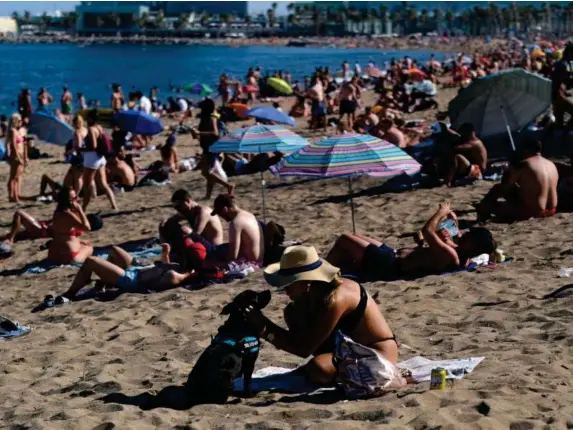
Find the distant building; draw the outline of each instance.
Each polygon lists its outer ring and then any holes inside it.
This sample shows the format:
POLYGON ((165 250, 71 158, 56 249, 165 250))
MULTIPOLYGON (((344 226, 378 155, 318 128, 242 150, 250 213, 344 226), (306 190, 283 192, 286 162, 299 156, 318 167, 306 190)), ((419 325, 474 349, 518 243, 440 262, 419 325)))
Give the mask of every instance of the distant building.
POLYGON ((164 3, 163 8, 165 15, 170 16, 177 16, 177 15, 194 13, 196 14, 205 13, 209 15, 223 15, 225 14, 243 17, 248 15, 248 1, 168 1, 166 2, 151 2, 154 3, 153 9, 161 8, 160 3, 164 3))
POLYGON ((9 17, 0 17, 0 37, 13 37, 17 36, 18 32, 18 27, 17 22, 13 19, 9 17))
POLYGON ((77 33, 85 33, 94 34, 126 32, 138 31, 138 23, 143 14, 149 13, 149 7, 142 5, 143 2, 103 1, 82 1, 76 8, 76 12, 78 16, 77 25, 77 33))

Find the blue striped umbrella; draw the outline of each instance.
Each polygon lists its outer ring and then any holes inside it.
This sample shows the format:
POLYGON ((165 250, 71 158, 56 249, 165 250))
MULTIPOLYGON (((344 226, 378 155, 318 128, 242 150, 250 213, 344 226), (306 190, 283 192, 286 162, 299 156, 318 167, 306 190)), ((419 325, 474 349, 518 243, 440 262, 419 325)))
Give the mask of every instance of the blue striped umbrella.
MULTIPOLYGON (((273 126, 257 124, 253 126, 233 131, 219 139, 215 144, 210 147, 209 151, 217 153, 252 153, 256 154, 272 152, 284 152, 289 153, 297 150, 309 144, 309 141, 293 132, 281 126, 273 126)), ((261 182, 263 219, 266 223, 266 207, 265 184, 262 171, 260 176, 261 182)))
POLYGON ((210 147, 210 152, 221 153, 249 153, 284 152, 293 152, 309 144, 309 141, 293 132, 281 126, 256 124, 256 125, 236 130, 220 138, 215 144, 210 147))

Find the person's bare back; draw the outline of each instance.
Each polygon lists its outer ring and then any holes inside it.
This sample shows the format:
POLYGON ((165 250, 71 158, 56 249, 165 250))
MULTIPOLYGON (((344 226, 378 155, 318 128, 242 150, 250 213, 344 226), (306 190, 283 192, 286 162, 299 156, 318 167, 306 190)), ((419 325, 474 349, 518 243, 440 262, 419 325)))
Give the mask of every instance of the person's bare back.
POLYGON ((461 153, 468 156, 469 161, 473 164, 478 166, 483 174, 487 167, 488 156, 486 147, 480 139, 476 137, 472 139, 467 142, 468 150, 461 153))
POLYGON ((384 133, 384 139, 388 141, 398 147, 401 148, 408 146, 405 138, 404 133, 394 126, 393 126, 384 133))
POLYGON ((261 226, 254 215, 244 210, 240 209, 234 219, 230 221, 229 228, 230 246, 232 250, 234 244, 231 242, 235 236, 239 238, 239 242, 238 258, 242 258, 248 261, 256 262, 257 261, 262 261, 264 253, 264 238, 261 226))
POLYGON ((517 183, 521 190, 521 197, 523 202, 524 208, 528 213, 528 215, 537 217, 544 212, 548 210, 553 210, 557 207, 558 201, 557 192, 558 176, 558 172, 554 163, 546 159, 540 155, 535 155, 523 161, 518 171, 517 183))
POLYGON ((135 174, 132 169, 125 161, 121 160, 117 160, 117 164, 109 166, 112 180, 118 182, 122 186, 131 187, 135 186, 136 181, 135 174))

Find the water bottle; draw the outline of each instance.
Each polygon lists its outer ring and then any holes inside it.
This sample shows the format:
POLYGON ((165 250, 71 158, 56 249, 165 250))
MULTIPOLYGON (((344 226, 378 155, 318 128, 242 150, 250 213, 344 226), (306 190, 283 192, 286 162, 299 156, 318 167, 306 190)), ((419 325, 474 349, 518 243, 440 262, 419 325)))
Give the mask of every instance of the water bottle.
POLYGON ((573 274, 573 268, 561 268, 559 272, 559 277, 563 278, 567 277, 571 277, 573 274))

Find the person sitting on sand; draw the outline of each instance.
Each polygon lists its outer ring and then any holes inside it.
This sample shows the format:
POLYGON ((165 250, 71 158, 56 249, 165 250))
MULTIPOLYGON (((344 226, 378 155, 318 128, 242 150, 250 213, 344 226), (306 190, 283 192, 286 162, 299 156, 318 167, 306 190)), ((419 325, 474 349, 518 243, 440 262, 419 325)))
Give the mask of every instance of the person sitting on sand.
POLYGON ((449 203, 441 203, 437 212, 427 222, 422 230, 423 237, 428 246, 424 247, 394 249, 377 240, 359 235, 347 233, 339 237, 328 254, 326 260, 342 269, 344 273, 351 273, 360 275, 373 280, 391 281, 405 277, 435 274, 466 267, 470 259, 483 254, 491 254, 497 247, 490 232, 484 228, 473 228, 458 238, 457 247, 445 239, 441 232, 440 224, 449 217, 452 212, 449 203))
POLYGON ((453 147, 453 151, 445 157, 450 160, 445 161, 446 168, 449 167, 445 181, 445 185, 452 187, 455 178, 461 178, 480 179, 485 171, 487 164, 488 157, 486 148, 482 141, 476 136, 474 126, 469 123, 464 123, 458 130, 460 137, 459 141, 453 147))
POLYGON ((81 155, 76 155, 71 158, 71 164, 62 182, 56 181, 46 174, 43 174, 41 178, 39 196, 46 196, 51 195, 53 200, 57 200, 57 196, 62 189, 66 187, 71 188, 77 193, 78 193, 82 190, 83 162, 81 155), (47 193, 48 187, 51 191, 51 193, 47 193))
POLYGON ((192 200, 191 196, 185 189, 177 189, 172 196, 171 201, 174 208, 188 223, 191 228, 193 233, 200 236, 212 246, 216 247, 222 245, 224 239, 222 223, 219 217, 212 214, 212 209, 204 205, 200 205, 196 202, 192 200))
POLYGON ((506 222, 510 222, 532 218, 540 218, 552 216, 556 213, 558 202, 557 188, 559 177, 555 164, 541 156, 541 143, 533 140, 526 143, 513 155, 509 170, 503 175, 501 183, 494 185, 478 206, 478 220, 483 222, 493 215, 506 222), (505 202, 498 202, 500 198, 505 198, 505 202))
MULTIPOLYGON (((172 264, 169 259, 170 245, 163 243, 162 248, 162 260, 152 265, 141 267, 132 267, 134 260, 132 256, 124 250, 116 246, 112 247, 107 260, 99 257, 91 256, 87 258, 78 271, 67 291, 54 299, 56 305, 65 303, 74 299, 79 291, 90 283, 92 274, 97 275, 101 280, 95 288, 102 290, 112 288, 128 292, 142 292, 149 288, 155 291, 169 289, 183 284, 191 272, 185 272, 179 264, 172 264)), ((191 244, 191 250, 196 248, 191 244)), ((46 298, 51 300, 51 295, 46 298)))
POLYGON ((162 170, 167 174, 179 172, 179 163, 176 149, 175 148, 176 140, 175 133, 171 133, 168 137, 165 144, 160 147, 159 149, 163 164, 162 170))
POLYGON ((312 356, 302 369, 311 382, 323 385, 332 384, 336 376, 336 369, 333 363, 336 335, 339 330, 356 342, 374 349, 392 363, 396 363, 398 359, 398 347, 396 338, 380 310, 379 306, 363 287, 354 281, 340 277, 340 269, 320 258, 313 247, 294 246, 286 249, 279 263, 269 265, 264 272, 265 279, 271 285, 286 293, 291 301, 284 310, 284 320, 288 329, 284 329, 270 320, 259 310, 251 308, 246 309, 245 316, 261 337, 279 349, 304 358, 312 356))
MULTIPOLYGON (((60 264, 83 263, 87 257, 91 256, 93 252, 93 248, 89 242, 80 240, 79 237, 86 231, 91 231, 91 225, 82 208, 78 201, 77 193, 70 188, 65 187, 60 191, 56 208, 52 219, 51 228, 51 233, 52 240, 49 245, 48 252, 48 259, 55 263, 60 264)), ((41 223, 43 229, 48 230, 49 227, 47 223, 41 223)), ((46 236, 51 235, 47 230, 46 236)))
POLYGON ((405 136, 403 132, 398 129, 395 125, 392 119, 386 118, 381 120, 375 129, 373 129, 373 134, 378 137, 388 141, 393 144, 399 148, 404 148, 410 145, 410 140, 405 136))
POLYGON ((221 218, 229 223, 229 239, 227 255, 223 256, 222 261, 229 262, 239 261, 261 265, 264 257, 265 248, 264 243, 264 232, 263 227, 252 213, 238 207, 232 195, 226 194, 220 194, 215 200, 211 216, 217 215, 221 218))
POLYGON ((136 175, 132 168, 123 160, 117 154, 113 153, 107 156, 107 163, 106 167, 110 183, 119 187, 126 191, 132 191, 136 185, 136 175))

